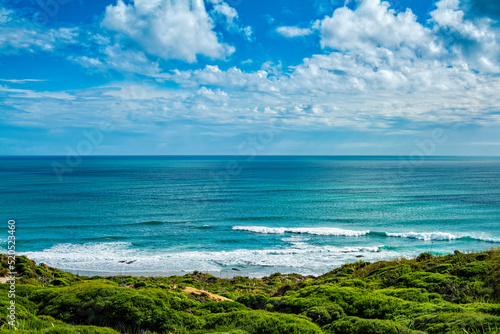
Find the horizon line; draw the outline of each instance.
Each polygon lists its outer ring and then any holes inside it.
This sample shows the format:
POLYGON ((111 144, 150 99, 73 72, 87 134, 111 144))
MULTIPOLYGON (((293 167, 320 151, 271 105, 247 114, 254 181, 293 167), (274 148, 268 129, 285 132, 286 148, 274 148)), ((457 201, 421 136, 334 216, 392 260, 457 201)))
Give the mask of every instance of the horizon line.
MULTIPOLYGON (((332 154, 265 154, 249 155, 227 154, 94 154, 92 155, 78 155, 82 158, 105 157, 251 157, 257 158, 260 157, 412 157, 412 155, 385 155, 363 154, 351 154, 353 155, 345 154, 338 155, 332 154)), ((422 160, 430 158, 500 158, 500 155, 423 155, 422 160)), ((32 157, 61 157, 74 156, 72 155, 52 154, 24 155, 0 155, 0 158, 32 157)))

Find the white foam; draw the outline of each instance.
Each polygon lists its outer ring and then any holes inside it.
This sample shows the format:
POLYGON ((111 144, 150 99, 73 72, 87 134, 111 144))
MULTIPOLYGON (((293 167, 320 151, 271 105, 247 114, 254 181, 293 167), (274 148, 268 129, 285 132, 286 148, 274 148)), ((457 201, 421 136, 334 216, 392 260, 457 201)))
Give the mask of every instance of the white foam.
MULTIPOLYGON (((328 227, 302 228, 278 227, 254 226, 233 226, 232 229, 260 234, 302 234, 324 236, 355 237, 359 237, 369 234, 380 236, 394 237, 414 239, 429 241, 447 241, 463 239, 470 239, 487 242, 496 243, 500 243, 500 239, 491 237, 490 236, 471 233, 460 232, 452 233, 435 231, 437 232, 377 232, 366 230, 362 231, 350 230, 345 229, 328 227)), ((283 238, 282 241, 292 241, 288 238, 283 238)))
POLYGON ((348 230, 344 229, 327 227, 307 228, 296 228, 276 227, 254 226, 235 226, 231 229, 251 232, 261 234, 283 234, 287 233, 296 234, 308 234, 312 235, 333 236, 337 236, 356 237, 365 235, 371 232, 367 230, 363 231, 348 230))
POLYGON ((454 240, 461 238, 457 236, 450 233, 440 232, 432 232, 422 233, 416 232, 398 233, 394 233, 386 232, 386 235, 390 237, 395 237, 415 239, 424 240, 428 241, 433 240, 439 241, 454 240))
POLYGON ((40 252, 27 252, 23 254, 39 263, 43 262, 54 267, 83 273, 88 271, 118 274, 149 272, 162 273, 183 272, 196 270, 206 272, 231 271, 235 268, 242 271, 243 275, 264 276, 275 272, 309 274, 318 275, 331 270, 347 262, 353 262, 361 258, 366 261, 374 261, 385 259, 395 258, 402 255, 392 251, 380 249, 384 246, 348 247, 318 246, 305 243, 297 243, 290 247, 258 250, 242 249, 231 251, 210 252, 206 251, 172 252, 165 250, 148 251, 135 249, 128 243, 105 243, 103 244, 84 244, 80 245, 60 244, 40 252))
POLYGON ((495 243, 500 243, 500 239, 489 237, 470 236, 468 236, 472 239, 488 242, 495 243))
POLYGON ((395 237, 415 239, 423 240, 428 241, 447 241, 463 239, 471 239, 480 241, 496 243, 500 243, 500 239, 495 238, 487 236, 481 236, 476 234, 468 233, 462 233, 458 232, 454 234, 450 233, 442 232, 416 232, 398 233, 394 233, 386 232, 386 235, 390 237, 395 237))

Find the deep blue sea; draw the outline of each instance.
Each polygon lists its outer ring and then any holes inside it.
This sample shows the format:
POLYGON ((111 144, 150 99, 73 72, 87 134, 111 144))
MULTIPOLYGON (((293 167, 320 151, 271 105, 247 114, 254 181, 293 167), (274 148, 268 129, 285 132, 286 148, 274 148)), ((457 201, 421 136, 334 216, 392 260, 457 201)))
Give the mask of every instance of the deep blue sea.
POLYGON ((422 252, 450 253, 456 250, 465 251, 482 250, 500 246, 500 158, 427 158, 410 163, 397 157, 291 157, 287 156, 221 157, 180 156, 176 157, 85 157, 68 165, 65 157, 0 157, 0 195, 2 228, 0 238, 2 250, 6 250, 7 220, 16 220, 16 252, 55 267, 83 274, 134 274, 157 275, 180 274, 195 270, 223 275, 263 276, 276 272, 320 275, 347 262, 413 257, 422 252))

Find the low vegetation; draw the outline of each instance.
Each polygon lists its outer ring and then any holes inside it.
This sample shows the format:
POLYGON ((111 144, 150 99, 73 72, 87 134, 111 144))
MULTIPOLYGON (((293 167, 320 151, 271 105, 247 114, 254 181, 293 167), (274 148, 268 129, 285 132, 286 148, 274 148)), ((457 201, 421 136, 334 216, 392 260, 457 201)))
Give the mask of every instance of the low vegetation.
MULTIPOLYGON (((260 279, 241 278, 223 279, 197 272, 188 275, 168 277, 82 277, 42 265, 23 257, 17 257, 16 268, 18 275, 16 287, 16 327, 18 333, 86 333, 90 334, 133 333, 158 333, 266 334, 277 333, 287 334, 330 333, 334 334, 407 333, 477 333, 500 334, 500 248, 478 253, 462 253, 457 251, 452 255, 436 256, 425 252, 415 259, 403 259, 371 263, 360 261, 342 266, 320 277, 276 274, 260 279)), ((0 333, 12 333, 7 316, 9 284, 0 284, 0 333)), ((0 274, 6 275, 7 258, 2 254, 0 274)))

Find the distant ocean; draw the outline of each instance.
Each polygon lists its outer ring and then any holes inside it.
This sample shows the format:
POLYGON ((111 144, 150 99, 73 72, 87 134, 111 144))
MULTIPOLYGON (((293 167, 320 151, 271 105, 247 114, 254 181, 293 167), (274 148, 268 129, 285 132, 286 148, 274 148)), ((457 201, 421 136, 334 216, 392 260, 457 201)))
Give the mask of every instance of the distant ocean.
POLYGON ((181 274, 195 270, 223 275, 264 276, 275 272, 319 275, 348 262, 413 257, 423 252, 451 253, 455 250, 470 251, 500 247, 500 158, 428 158, 410 163, 396 157, 298 157, 294 156, 222 157, 181 156, 177 157, 83 157, 81 161, 66 161, 65 157, 0 157, 0 196, 2 224, 0 239, 2 251, 6 252, 7 220, 16 220, 17 251, 39 262, 81 274, 132 274, 156 275, 181 274))

